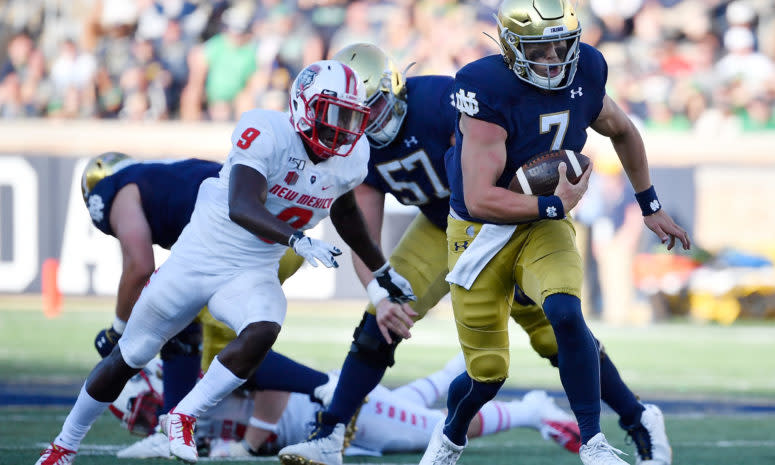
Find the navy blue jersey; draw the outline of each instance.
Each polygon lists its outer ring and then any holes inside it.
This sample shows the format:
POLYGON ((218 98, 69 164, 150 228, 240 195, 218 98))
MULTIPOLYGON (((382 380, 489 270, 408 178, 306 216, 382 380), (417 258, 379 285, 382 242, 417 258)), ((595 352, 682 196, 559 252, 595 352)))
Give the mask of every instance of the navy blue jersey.
POLYGON ((93 224, 105 234, 115 236, 110 225, 110 214, 113 200, 117 192, 128 184, 136 184, 140 193, 143 210, 150 226, 153 243, 167 249, 173 245, 189 220, 193 211, 199 187, 202 181, 211 177, 217 177, 221 168, 219 163, 195 159, 189 159, 182 161, 169 163, 161 162, 140 162, 128 166, 98 182, 90 194, 88 200, 89 209, 93 224))
MULTIPOLYGON (((581 152, 587 138, 586 130, 597 117, 602 109, 607 73, 607 65, 601 53, 591 46, 581 43, 577 71, 570 86, 562 90, 546 91, 517 78, 504 62, 501 55, 492 55, 470 63, 460 70, 455 77, 454 92, 458 109, 475 118, 496 124, 504 128, 508 134, 506 142, 507 158, 504 170, 497 182, 497 186, 506 188, 518 168, 532 156, 548 150, 567 149, 581 152)), ((466 220, 482 221, 470 216, 464 203, 460 153, 462 135, 456 126, 456 145, 447 158, 447 173, 449 178, 451 194, 450 205, 456 213, 466 220)))
POLYGON ((447 76, 418 76, 407 79, 408 112, 401 128, 392 143, 380 149, 372 148, 365 183, 384 193, 393 194, 403 205, 416 205, 431 222, 446 230, 446 220, 449 210, 449 192, 444 163, 444 154, 451 145, 457 117, 457 113, 451 102, 453 79, 447 76))

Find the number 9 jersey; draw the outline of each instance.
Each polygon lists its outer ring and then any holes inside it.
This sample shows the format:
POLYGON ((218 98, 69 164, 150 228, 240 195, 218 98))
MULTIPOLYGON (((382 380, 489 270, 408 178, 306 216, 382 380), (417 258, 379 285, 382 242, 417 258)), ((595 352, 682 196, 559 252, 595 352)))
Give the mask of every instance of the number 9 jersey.
POLYGON ((348 156, 334 156, 316 164, 308 157, 303 141, 294 129, 286 113, 257 109, 243 113, 231 137, 233 146, 217 178, 213 178, 202 183, 191 221, 181 237, 191 234, 199 236, 199 240, 187 242, 205 250, 186 250, 186 254, 196 262, 202 261, 189 253, 199 253, 203 257, 217 258, 217 262, 227 267, 274 267, 287 248, 285 244, 277 244, 258 237, 230 220, 228 200, 231 168, 237 164, 247 165, 260 173, 267 179, 267 195, 265 206, 274 215, 299 230, 310 229, 327 216, 334 200, 362 182, 366 175, 369 149, 366 139, 361 138, 348 156))

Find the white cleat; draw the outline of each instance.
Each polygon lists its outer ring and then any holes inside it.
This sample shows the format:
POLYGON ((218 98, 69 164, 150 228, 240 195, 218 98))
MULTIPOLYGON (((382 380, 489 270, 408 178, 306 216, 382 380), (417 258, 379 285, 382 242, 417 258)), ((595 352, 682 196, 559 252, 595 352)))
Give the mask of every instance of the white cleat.
POLYGON ((196 420, 195 418, 184 414, 175 413, 173 408, 168 414, 160 416, 159 421, 162 429, 168 438, 169 442, 169 453, 185 462, 192 464, 197 462, 198 458, 198 454, 194 436, 194 431, 196 420))
POLYGON ((602 432, 592 437, 586 444, 581 445, 579 455, 581 460, 584 465, 627 465, 627 463, 617 456, 623 452, 611 446, 608 443, 602 432))
POLYGON ((241 457, 245 458, 254 456, 245 446, 242 441, 238 441, 231 439, 214 438, 210 443, 210 451, 208 456, 211 458, 230 458, 241 457))
POLYGON ((455 465, 459 459, 466 445, 460 446, 455 444, 446 437, 443 432, 444 420, 438 422, 432 433, 429 444, 420 462, 420 465, 455 465))
POLYGON ((315 432, 307 441, 285 447, 279 451, 278 455, 280 460, 283 465, 342 465, 343 461, 342 456, 344 439, 345 427, 344 423, 339 423, 334 428, 330 435, 323 437, 314 437, 315 432))
POLYGON ((324 409, 327 409, 330 405, 333 399, 334 394, 339 378, 338 376, 332 373, 328 373, 328 380, 326 383, 319 386, 315 388, 313 392, 313 396, 322 403, 324 409))
POLYGON ((172 458, 170 451, 170 444, 166 435, 162 432, 157 432, 121 450, 117 454, 117 458, 134 458, 138 459, 155 458, 172 458))
POLYGON ((40 453, 41 457, 36 463, 36 465, 68 465, 72 464, 75 458, 76 452, 51 443, 45 450, 40 453))
POLYGON ((636 447, 636 465, 671 465, 672 461, 672 450, 667 437, 666 432, 663 415, 660 409, 656 405, 650 404, 644 404, 645 409, 642 414, 640 423, 634 427, 626 429, 628 435, 632 440, 636 447))

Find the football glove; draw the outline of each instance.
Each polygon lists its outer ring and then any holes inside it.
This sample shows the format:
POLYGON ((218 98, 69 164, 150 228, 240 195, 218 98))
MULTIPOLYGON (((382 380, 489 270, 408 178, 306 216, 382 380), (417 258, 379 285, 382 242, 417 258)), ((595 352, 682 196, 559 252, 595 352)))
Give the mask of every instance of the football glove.
POLYGON ((318 261, 328 268, 339 266, 334 257, 338 256, 342 254, 341 250, 327 242, 307 237, 300 231, 298 231, 289 238, 289 245, 294 251, 298 255, 302 257, 314 267, 318 266, 318 261))
POLYGON ((395 303, 405 303, 418 300, 414 294, 410 283, 404 277, 399 274, 386 262, 383 266, 374 272, 374 278, 367 286, 367 293, 372 304, 376 307, 377 303, 383 299, 386 298, 395 303))
POLYGON ((112 327, 101 330, 97 335, 94 342, 95 347, 100 356, 104 359, 112 351, 121 335, 112 327))

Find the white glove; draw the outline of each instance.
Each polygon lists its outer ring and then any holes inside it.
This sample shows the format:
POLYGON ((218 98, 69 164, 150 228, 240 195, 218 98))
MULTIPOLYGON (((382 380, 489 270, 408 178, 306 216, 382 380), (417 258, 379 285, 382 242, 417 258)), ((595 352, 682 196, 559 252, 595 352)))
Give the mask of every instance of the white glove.
POLYGON ((367 293, 372 304, 376 307, 377 303, 383 299, 388 298, 392 301, 398 303, 406 303, 410 301, 416 301, 417 299, 408 280, 399 274, 386 262, 383 266, 374 272, 375 277, 367 286, 367 293))
POLYGON ((334 246, 323 241, 307 237, 302 232, 298 231, 289 238, 289 246, 293 249, 295 253, 302 257, 314 267, 318 266, 317 261, 329 268, 333 267, 335 268, 339 266, 334 257, 341 255, 341 250, 334 246))

